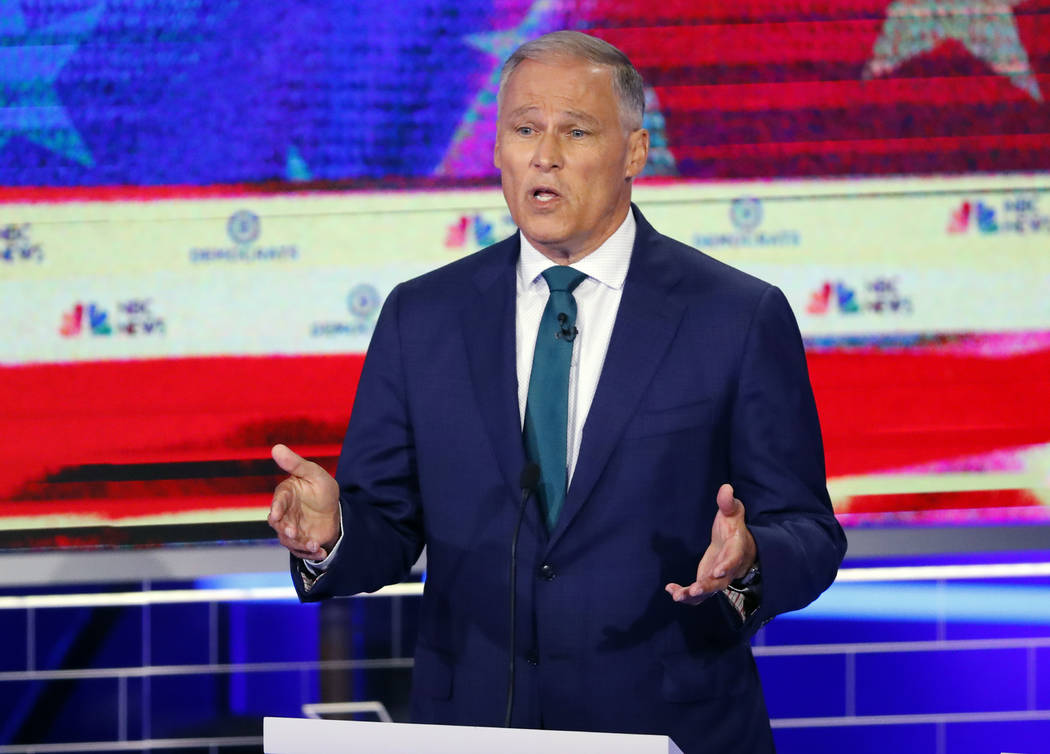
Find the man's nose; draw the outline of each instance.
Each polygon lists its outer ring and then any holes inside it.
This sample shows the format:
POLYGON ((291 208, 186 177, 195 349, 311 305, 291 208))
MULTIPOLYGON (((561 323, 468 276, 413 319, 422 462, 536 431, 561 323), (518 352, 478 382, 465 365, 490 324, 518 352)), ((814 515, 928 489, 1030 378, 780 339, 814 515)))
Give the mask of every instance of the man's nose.
POLYGON ((562 167, 563 158, 557 134, 547 130, 538 140, 532 161, 533 166, 545 171, 562 167))

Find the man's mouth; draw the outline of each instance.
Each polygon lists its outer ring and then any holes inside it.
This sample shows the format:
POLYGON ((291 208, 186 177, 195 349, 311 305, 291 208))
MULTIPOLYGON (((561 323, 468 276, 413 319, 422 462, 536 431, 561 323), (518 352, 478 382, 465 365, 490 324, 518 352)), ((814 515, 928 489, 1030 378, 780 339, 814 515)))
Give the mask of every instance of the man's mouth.
POLYGON ((531 196, 540 203, 547 203, 561 196, 555 191, 546 187, 538 187, 532 190, 531 196))

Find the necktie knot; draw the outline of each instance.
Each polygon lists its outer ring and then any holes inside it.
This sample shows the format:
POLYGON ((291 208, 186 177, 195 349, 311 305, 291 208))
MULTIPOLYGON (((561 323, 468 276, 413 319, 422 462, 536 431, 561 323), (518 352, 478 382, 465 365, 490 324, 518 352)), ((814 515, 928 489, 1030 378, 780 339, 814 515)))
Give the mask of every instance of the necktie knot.
POLYGON ((568 266, 563 266, 559 265, 548 268, 542 274, 547 283, 550 292, 559 291, 571 292, 588 276, 584 273, 568 266))

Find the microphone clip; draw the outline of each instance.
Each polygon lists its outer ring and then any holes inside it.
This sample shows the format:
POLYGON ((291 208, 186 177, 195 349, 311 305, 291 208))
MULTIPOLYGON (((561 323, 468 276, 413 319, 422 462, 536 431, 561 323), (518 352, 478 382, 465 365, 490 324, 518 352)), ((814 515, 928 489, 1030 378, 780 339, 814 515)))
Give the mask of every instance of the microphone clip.
POLYGON ((578 333, 578 329, 574 326, 569 327, 567 314, 563 313, 559 313, 557 317, 559 325, 559 330, 555 335, 556 339, 563 339, 570 343, 574 340, 578 333))

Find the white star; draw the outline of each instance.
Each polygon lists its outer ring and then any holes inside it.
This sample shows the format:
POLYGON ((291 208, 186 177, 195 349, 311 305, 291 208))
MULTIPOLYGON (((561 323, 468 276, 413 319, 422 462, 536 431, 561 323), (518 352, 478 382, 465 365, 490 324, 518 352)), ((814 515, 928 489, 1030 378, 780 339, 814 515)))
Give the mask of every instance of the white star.
POLYGON ((104 3, 100 3, 82 12, 71 14, 55 24, 29 32, 18 0, 0 0, 0 35, 16 38, 13 44, 0 45, 0 149, 14 136, 19 136, 87 166, 93 165, 93 159, 61 104, 54 88, 55 80, 84 37, 94 29, 104 8, 104 3))
POLYGON ((888 8, 885 22, 862 76, 866 79, 887 75, 911 58, 929 51, 948 40, 955 40, 998 74, 1008 77, 1012 83, 1038 101, 1043 101, 1040 89, 1031 69, 1026 51, 1020 40, 1012 8, 1027 0, 895 0, 888 8))
POLYGON ((434 171, 436 175, 455 175, 465 169, 471 172, 489 172, 495 136, 491 127, 494 118, 499 80, 503 61, 524 42, 550 29, 559 6, 559 0, 536 0, 517 27, 505 30, 466 35, 463 39, 471 46, 491 56, 492 65, 484 85, 479 88, 472 103, 464 113, 442 161, 434 171))

